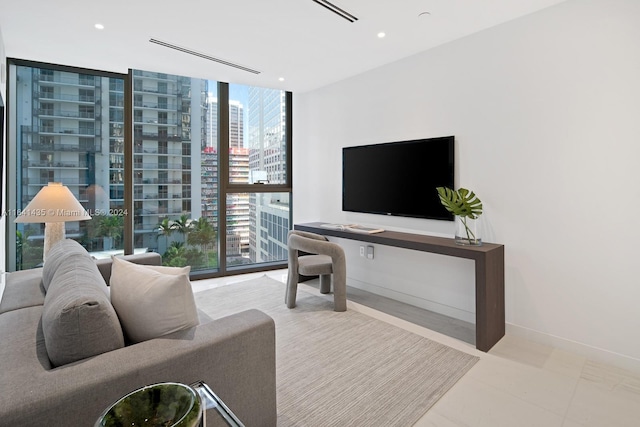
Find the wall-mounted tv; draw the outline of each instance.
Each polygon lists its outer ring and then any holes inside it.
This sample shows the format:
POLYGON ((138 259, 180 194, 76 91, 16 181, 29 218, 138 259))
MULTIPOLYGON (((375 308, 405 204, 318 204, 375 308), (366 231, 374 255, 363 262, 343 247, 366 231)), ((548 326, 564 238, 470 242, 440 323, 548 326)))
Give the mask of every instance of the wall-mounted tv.
POLYGON ((454 188, 454 136, 347 147, 343 147, 343 180, 342 207, 343 211, 444 220, 453 220, 453 216, 440 204, 436 188, 442 186, 454 188))

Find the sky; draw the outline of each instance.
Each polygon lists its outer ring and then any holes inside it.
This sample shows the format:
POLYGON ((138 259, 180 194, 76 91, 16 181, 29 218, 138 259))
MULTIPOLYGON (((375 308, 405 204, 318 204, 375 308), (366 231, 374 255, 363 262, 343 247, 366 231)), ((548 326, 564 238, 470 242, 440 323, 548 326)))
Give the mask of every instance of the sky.
MULTIPOLYGON (((243 106, 246 109, 248 102, 248 86, 244 85, 236 84, 229 84, 229 99, 239 101, 243 106)), ((217 81, 209 81, 208 88, 209 86, 209 94, 217 98, 217 81)))
MULTIPOLYGON (((244 127, 243 135, 245 140, 244 143, 246 147, 246 140, 248 133, 247 106, 248 108, 248 86, 244 85, 229 83, 229 97, 230 101, 239 101, 243 107, 243 111, 244 119, 243 121, 244 127)), ((209 95, 217 97, 217 81, 208 81, 209 95)))

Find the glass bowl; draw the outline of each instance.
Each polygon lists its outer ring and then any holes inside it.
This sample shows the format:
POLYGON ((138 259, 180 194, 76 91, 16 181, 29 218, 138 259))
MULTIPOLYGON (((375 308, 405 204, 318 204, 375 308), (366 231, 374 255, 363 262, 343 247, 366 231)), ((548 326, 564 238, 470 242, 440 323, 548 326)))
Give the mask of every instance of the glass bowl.
POLYGON ((124 396, 104 411, 96 423, 95 427, 143 426, 148 427, 193 427, 198 426, 202 416, 200 396, 192 387, 178 383, 167 382, 150 385, 134 391, 124 396))

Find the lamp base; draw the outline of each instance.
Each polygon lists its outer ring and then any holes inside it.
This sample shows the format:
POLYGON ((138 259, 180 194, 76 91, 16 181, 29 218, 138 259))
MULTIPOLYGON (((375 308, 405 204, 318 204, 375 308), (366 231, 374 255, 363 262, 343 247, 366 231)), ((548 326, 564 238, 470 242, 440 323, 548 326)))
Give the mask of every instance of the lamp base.
POLYGON ((46 261, 46 257, 49 250, 52 247, 58 242, 65 239, 65 222, 54 222, 52 223, 45 223, 44 245, 43 254, 43 261, 46 261))

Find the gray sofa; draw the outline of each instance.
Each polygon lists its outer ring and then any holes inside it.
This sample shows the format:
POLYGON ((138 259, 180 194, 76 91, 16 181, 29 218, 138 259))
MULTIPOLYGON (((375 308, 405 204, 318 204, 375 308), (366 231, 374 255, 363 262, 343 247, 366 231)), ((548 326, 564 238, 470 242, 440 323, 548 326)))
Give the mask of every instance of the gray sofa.
MULTIPOLYGON (((128 392, 149 384, 168 381, 188 383, 204 380, 246 426, 275 426, 277 421, 275 363, 275 327, 272 318, 257 310, 250 310, 212 321, 201 322, 198 326, 54 367, 48 355, 43 330, 43 309, 47 292, 52 293, 51 287, 43 287, 43 268, 31 270, 9 273, 5 277, 5 290, 0 303, 0 425, 22 426, 45 425, 57 425, 92 426, 103 410, 128 392)), ((123 257, 136 263, 159 265, 161 260, 158 254, 149 253, 123 257)), ((112 260, 98 260, 96 273, 108 284, 112 260)))

